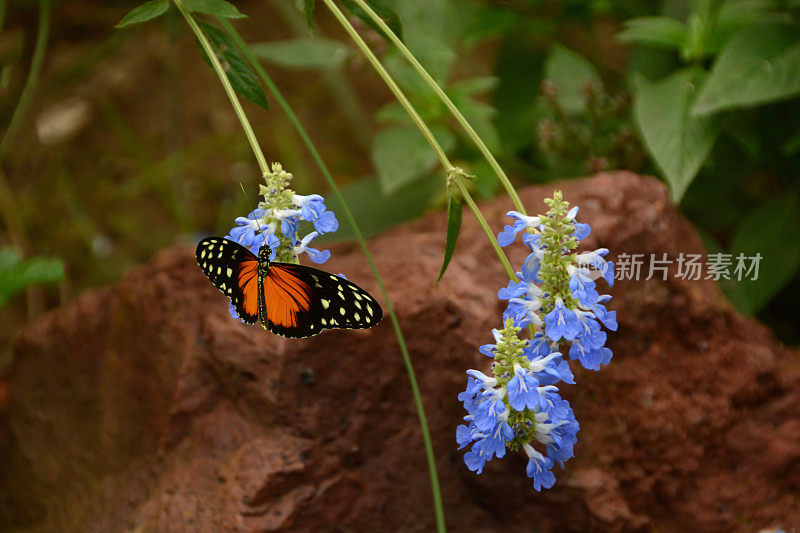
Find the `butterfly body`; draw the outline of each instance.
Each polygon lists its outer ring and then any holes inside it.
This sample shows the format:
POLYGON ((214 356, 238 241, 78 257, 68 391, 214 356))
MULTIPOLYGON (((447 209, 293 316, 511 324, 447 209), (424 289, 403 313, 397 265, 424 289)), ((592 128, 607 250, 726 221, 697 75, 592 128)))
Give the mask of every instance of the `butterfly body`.
POLYGON ((240 244, 225 238, 211 237, 198 243, 196 254, 199 267, 215 286, 229 297, 239 317, 246 323, 252 325, 259 321, 265 329, 279 335, 292 338, 303 338, 321 333, 325 329, 362 329, 377 325, 382 317, 382 311, 376 300, 364 290, 346 279, 315 268, 289 263, 270 262, 271 249, 265 245, 260 248, 257 256, 240 244))

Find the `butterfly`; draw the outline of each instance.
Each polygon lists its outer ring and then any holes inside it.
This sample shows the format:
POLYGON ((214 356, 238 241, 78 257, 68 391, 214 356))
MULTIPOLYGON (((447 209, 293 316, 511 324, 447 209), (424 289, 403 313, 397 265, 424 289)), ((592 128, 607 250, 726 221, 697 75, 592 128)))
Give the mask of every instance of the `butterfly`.
POLYGON ((302 338, 319 334, 325 329, 361 329, 373 327, 379 323, 383 314, 380 306, 371 295, 345 278, 308 266, 270 261, 271 248, 265 244, 260 247, 258 256, 237 242, 225 238, 212 237, 201 240, 196 249, 197 262, 203 272, 217 288, 230 299, 239 317, 246 323, 252 325, 259 321, 266 330, 285 337, 302 338))

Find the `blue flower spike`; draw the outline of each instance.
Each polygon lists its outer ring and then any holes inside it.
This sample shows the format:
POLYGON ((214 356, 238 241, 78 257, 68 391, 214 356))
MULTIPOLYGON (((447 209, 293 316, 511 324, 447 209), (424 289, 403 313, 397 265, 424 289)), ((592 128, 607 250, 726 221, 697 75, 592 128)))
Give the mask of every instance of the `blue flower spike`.
POLYGON ((493 457, 502 458, 507 451, 522 450, 527 456, 526 475, 533 479, 533 490, 549 489, 555 484, 554 465, 563 466, 574 454, 579 426, 569 402, 560 397, 559 383, 575 384, 575 377, 562 353, 589 370, 598 370, 612 359, 612 351, 605 346, 607 335, 602 327, 615 332, 617 328, 616 312, 607 310, 605 305, 611 297, 598 292, 596 280, 603 278, 611 287, 614 277, 613 263, 606 260, 607 248, 576 254, 579 241, 589 236, 591 229, 588 224, 577 222, 578 207, 570 207, 558 190, 545 202, 550 208, 546 215, 532 217, 513 211, 507 214, 513 220, 497 237, 498 244, 506 247, 515 241, 518 233, 524 232, 522 242, 531 250, 516 278, 498 292, 498 299, 508 301, 502 317, 503 329, 492 331, 494 343, 480 346, 479 351, 492 360, 490 376, 474 369, 468 370, 467 388, 458 396, 467 413, 455 432, 458 449, 470 447, 464 456, 465 465, 478 475, 493 457), (519 336, 524 332, 531 334, 529 340, 519 336))

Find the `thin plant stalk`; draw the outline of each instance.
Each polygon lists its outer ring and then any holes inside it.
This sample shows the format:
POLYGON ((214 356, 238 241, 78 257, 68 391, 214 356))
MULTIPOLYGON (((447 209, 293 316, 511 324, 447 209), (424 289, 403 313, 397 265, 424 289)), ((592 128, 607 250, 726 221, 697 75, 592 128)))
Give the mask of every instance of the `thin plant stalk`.
POLYGON ((420 426, 427 460, 437 526, 437 531, 442 532, 446 531, 444 513, 434 451, 421 394, 409 352, 394 308, 374 259, 367 246, 366 241, 331 173, 321 157, 315 145, 290 106, 258 60, 233 26, 227 19, 219 18, 220 23, 244 54, 297 131, 341 206, 344 218, 351 227, 383 296, 398 343, 409 380, 420 426))
MULTIPOLYGON (((459 184, 459 189, 466 194, 465 199, 469 196, 463 184, 463 173, 452 164, 441 146, 435 138, 430 129, 410 102, 406 96, 379 60, 366 44, 344 14, 332 0, 322 0, 372 65, 406 111, 438 156, 449 178, 452 176, 453 180, 459 184)), ((476 204, 469 198, 467 204, 471 210, 489 239, 493 243, 493 247, 510 279, 516 281, 516 276, 505 254, 495 240, 495 236, 476 204)))
POLYGON ((385 68, 363 40, 344 14, 332 0, 322 0, 353 40, 383 80, 387 85, 436 153, 445 168, 446 173, 450 173, 454 168, 446 154, 426 124, 400 88, 385 68))
POLYGON ((181 0, 173 0, 174 4, 186 20, 201 45, 219 78, 227 94, 236 114, 239 119, 246 136, 259 165, 262 175, 266 175, 269 171, 266 160, 256 138, 249 121, 245 114, 230 82, 213 48, 202 30, 197 23, 192 15, 184 7, 181 0))
MULTIPOLYGON (((21 126, 39 79, 49 38, 51 22, 51 0, 39 0, 39 20, 35 45, 30 68, 20 96, 0 145, 0 163, 4 160, 21 126)), ((25 231, 24 225, 9 182, 4 172, 0 168, 0 211, 12 242, 24 256, 30 253, 30 244, 25 231)), ((35 287, 27 287, 26 292, 27 306, 29 318, 40 314, 45 307, 41 290, 35 287)), ((3 2, 3 19, 5 16, 6 2, 3 2)))
POLYGON ((51 17, 51 0, 40 0, 39 21, 36 41, 29 72, 20 97, 7 129, 0 144, 0 161, 6 155, 14 138, 22 124, 22 120, 26 112, 39 78, 49 37, 51 17))
POLYGON ((507 192, 518 211, 525 214, 524 207, 515 189, 507 176, 485 143, 469 123, 460 111, 438 84, 399 38, 385 22, 370 6, 365 0, 353 0, 362 9, 396 47, 443 103, 476 146, 495 173, 507 192))

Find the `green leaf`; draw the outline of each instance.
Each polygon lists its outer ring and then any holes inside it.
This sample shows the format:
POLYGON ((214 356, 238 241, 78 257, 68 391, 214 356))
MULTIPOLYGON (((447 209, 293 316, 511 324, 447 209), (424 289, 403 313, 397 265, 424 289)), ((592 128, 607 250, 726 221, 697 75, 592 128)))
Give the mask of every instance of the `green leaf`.
MULTIPOLYGON (((370 178, 342 187, 341 192, 365 238, 370 238, 396 225, 418 217, 437 200, 437 194, 443 190, 440 181, 427 179, 417 180, 389 195, 383 193, 380 181, 376 178, 370 178)), ((341 223, 338 232, 324 235, 320 240, 351 240, 356 238, 352 229, 347 223, 341 223)), ((341 204, 335 196, 331 195, 325 199, 328 209, 336 213, 341 213, 341 204)))
POLYGON ((791 137, 782 144, 780 148, 781 152, 784 156, 789 157, 797 153, 800 149, 800 129, 798 129, 791 137))
POLYGON ((144 22, 156 18, 165 13, 168 9, 170 4, 169 0, 151 0, 138 6, 129 12, 115 27, 120 28, 134 24, 144 22))
POLYGON ((12 248, 2 248, 0 252, 0 306, 4 305, 10 297, 29 286, 34 284, 51 283, 61 281, 64 277, 63 265, 60 259, 35 257, 25 261, 21 261, 17 253, 12 248))
POLYGON ((438 284, 445 272, 451 260, 456 247, 461 226, 462 216, 463 201, 459 194, 458 189, 448 186, 448 193, 447 220, 445 251, 444 252, 443 262, 438 276, 435 283, 438 284))
POLYGON ((729 297, 742 313, 751 315, 759 311, 779 291, 791 280, 800 266, 800 204, 796 193, 784 195, 761 205, 749 213, 739 226, 731 248, 732 258, 732 273, 739 254, 750 257, 760 254, 762 258, 759 264, 758 278, 754 280, 747 278, 737 282, 733 276, 728 293, 729 297))
POLYGON ((787 98, 800 94, 800 29, 792 26, 767 26, 744 30, 734 35, 722 50, 698 96, 692 111, 695 115, 704 116, 726 109, 738 107, 747 107, 787 98))
POLYGON ((396 11, 402 24, 403 42, 436 81, 443 85, 447 80, 451 69, 457 57, 454 47, 460 33, 466 25, 470 2, 453 2, 449 0, 399 1, 392 0, 391 4, 396 11))
MULTIPOLYGON (((388 194, 415 180, 433 168, 438 161, 436 154, 426 140, 415 127, 407 126, 385 128, 377 134, 372 149, 372 160, 378 175, 383 191, 388 194)), ((455 137, 446 129, 439 126, 433 126, 432 132, 439 143, 446 152, 452 150, 455 145, 455 137)))
POLYGON ((678 203, 706 159, 720 131, 720 123, 715 117, 694 118, 689 113, 697 86, 702 82, 704 71, 699 68, 687 68, 653 84, 640 76, 636 82, 636 98, 634 106, 634 116, 644 144, 670 185, 673 200, 678 203))
POLYGON ((337 68, 342 65, 348 54, 348 48, 339 41, 321 38, 307 37, 250 45, 251 50, 258 57, 279 65, 292 68, 337 68))
MULTIPOLYGON (((267 110, 268 104, 262 88, 244 55, 233 40, 220 28, 199 19, 197 22, 208 37, 222 65, 231 84, 236 92, 267 110)), ((210 65, 210 61, 204 50, 200 47, 203 56, 210 65)))
POLYGON ((641 17, 626 21, 624 30, 616 36, 618 40, 625 43, 638 43, 669 48, 683 49, 688 37, 687 27, 681 21, 666 17, 641 17))
MULTIPOLYGON (((387 24, 394 34, 398 36, 402 41, 403 38, 401 21, 396 11, 384 0, 365 0, 372 10, 387 24)), ((343 0, 343 3, 350 12, 357 16, 376 31, 379 35, 384 36, 383 32, 380 29, 373 21, 366 12, 359 7, 356 3, 351 0, 343 0)))
POLYGON ((474 94, 479 94, 496 88, 498 80, 494 77, 476 77, 454 83, 447 91, 448 95, 492 152, 500 151, 501 147, 498 133, 494 124, 494 118, 496 114, 494 107, 473 97, 474 94))
POLYGON ((212 15, 219 17, 232 18, 244 18, 245 16, 232 4, 224 0, 182 0, 185 8, 192 12, 197 12, 212 15))
POLYGON ((559 44, 554 44, 544 64, 544 79, 551 80, 559 89, 559 103, 566 112, 573 113, 583 111, 587 105, 582 93, 582 88, 587 81, 594 81, 601 83, 599 74, 589 61, 579 54, 559 44))
POLYGON ((315 0, 304 0, 303 9, 306 19, 308 30, 313 33, 312 18, 313 13, 315 6, 315 0))
POLYGON ((705 44, 707 52, 712 55, 716 55, 726 43, 731 36, 741 30, 758 26, 772 24, 786 24, 792 22, 792 15, 784 10, 776 11, 777 2, 773 0, 728 0, 720 6, 715 22, 705 44))

